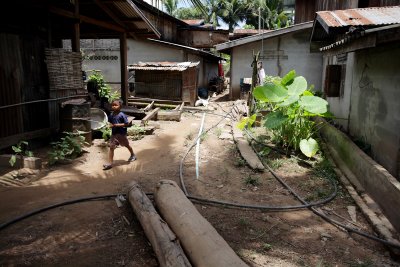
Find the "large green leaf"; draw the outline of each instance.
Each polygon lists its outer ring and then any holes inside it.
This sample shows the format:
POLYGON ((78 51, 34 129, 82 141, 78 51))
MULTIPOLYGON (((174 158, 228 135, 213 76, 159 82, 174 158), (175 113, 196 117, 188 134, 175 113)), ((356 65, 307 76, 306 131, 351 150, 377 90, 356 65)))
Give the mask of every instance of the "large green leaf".
POLYGON ((311 91, 307 90, 303 92, 303 96, 314 96, 314 95, 311 91))
POLYGON ((10 165, 13 166, 15 165, 16 161, 16 156, 14 155, 12 155, 9 161, 10 165))
POLYGON ((18 146, 12 146, 12 150, 16 153, 21 153, 22 151, 22 149, 18 146))
POLYGON ((307 111, 311 113, 318 114, 322 114, 327 112, 328 110, 328 102, 325 100, 319 97, 315 96, 302 96, 299 101, 300 106, 304 108, 307 111))
POLYGON ((280 111, 276 111, 278 112, 268 113, 270 114, 266 115, 266 119, 264 125, 266 127, 270 129, 275 129, 279 127, 289 118, 280 111))
POLYGON ((302 153, 308 157, 313 157, 317 152, 319 148, 318 145, 317 141, 312 138, 307 139, 302 139, 300 142, 300 149, 302 153))
POLYGON ((286 100, 278 105, 279 107, 283 107, 288 106, 298 101, 299 100, 299 96, 297 95, 289 95, 289 97, 285 99, 286 100))
POLYGON ((306 89, 307 91, 307 83, 306 79, 302 76, 297 76, 299 77, 294 78, 293 83, 292 83, 289 85, 287 85, 289 95, 301 95, 306 89))
POLYGON ((248 126, 251 127, 254 123, 256 119, 256 114, 254 114, 250 117, 246 117, 241 120, 237 125, 237 127, 241 130, 245 129, 244 128, 248 126))
POLYGON ((296 76, 296 74, 295 70, 292 70, 289 72, 282 78, 281 83, 282 85, 286 85, 290 83, 296 76))
POLYGON ((280 102, 284 100, 287 95, 287 90, 282 85, 278 85, 270 83, 267 83, 266 85, 254 88, 253 95, 257 100, 265 102, 280 102))

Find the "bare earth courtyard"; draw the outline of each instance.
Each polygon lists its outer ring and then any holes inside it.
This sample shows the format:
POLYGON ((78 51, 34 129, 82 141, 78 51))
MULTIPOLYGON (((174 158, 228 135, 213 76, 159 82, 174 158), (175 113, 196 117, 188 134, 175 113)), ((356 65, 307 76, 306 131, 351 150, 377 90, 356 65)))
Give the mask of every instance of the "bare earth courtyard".
MULTIPOLYGON (((154 253, 128 203, 118 209, 115 200, 107 200, 83 202, 54 209, 36 215, 12 225, 0 232, 0 266, 159 266, 154 253)), ((118 148, 115 154, 116 166, 108 171, 102 171, 102 165, 107 159, 107 148, 100 145, 103 140, 95 140, 84 155, 70 164, 44 168, 30 183, 16 187, 0 187, 0 223, 28 212, 53 204, 82 197, 120 193, 126 193, 128 182, 136 180, 146 192, 152 193, 159 180, 170 179, 179 183, 179 164, 185 152, 197 136, 203 113, 185 112, 180 122, 158 121, 160 127, 154 134, 130 143, 139 158, 136 162, 128 163, 129 152, 124 148, 118 148)), ((210 222, 233 249, 249 266, 400 266, 390 258, 388 250, 381 244, 343 231, 319 218, 308 209, 276 212, 238 209, 196 203, 197 210, 210 222)), ((235 123, 225 118, 220 124, 203 136, 200 148, 200 177, 196 181, 194 151, 190 152, 184 164, 184 175, 187 188, 191 195, 249 204, 279 206, 301 204, 268 172, 255 172, 244 164, 232 140, 219 138, 223 133, 228 132, 235 123)), ((274 160, 276 172, 302 196, 314 201, 326 197, 326 190, 329 194, 329 182, 318 177, 311 167, 300 164, 294 160, 282 157, 274 160)), ((333 201, 322 207, 331 216, 341 216, 345 223, 351 221, 347 208, 356 204, 340 185, 338 195, 333 201)), ((356 225, 367 232, 373 233, 372 229, 358 208, 356 225)), ((210 104, 217 109, 215 113, 223 114, 223 110, 229 110, 233 102, 221 102, 210 104)), ((222 117, 206 114, 205 129, 215 125, 222 117)))

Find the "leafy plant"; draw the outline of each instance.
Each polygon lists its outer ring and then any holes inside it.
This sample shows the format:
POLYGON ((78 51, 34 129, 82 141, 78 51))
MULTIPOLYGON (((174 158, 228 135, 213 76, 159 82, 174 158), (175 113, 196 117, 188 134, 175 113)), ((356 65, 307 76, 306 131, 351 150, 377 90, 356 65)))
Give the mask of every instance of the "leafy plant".
POLYGON ((328 110, 328 102, 320 97, 315 96, 308 86, 305 78, 301 76, 296 76, 296 72, 293 70, 280 79, 271 79, 272 82, 268 82, 263 86, 256 87, 253 93, 256 100, 262 103, 269 103, 273 110, 265 116, 265 122, 264 126, 272 131, 274 142, 288 149, 292 148, 296 150, 300 149, 301 152, 308 157, 313 157, 319 149, 317 141, 313 138, 318 128, 316 123, 311 118, 315 116, 328 117, 332 117, 328 110))
POLYGON ((249 117, 245 117, 242 119, 241 120, 237 125, 238 128, 242 130, 245 128, 249 128, 252 127, 252 126, 256 120, 256 118, 257 114, 253 114, 253 115, 249 117))
POLYGON ((90 86, 97 88, 100 97, 102 97, 107 98, 109 103, 110 103, 114 100, 120 98, 120 94, 117 92, 113 92, 111 86, 105 83, 105 81, 103 75, 102 75, 100 70, 92 70, 92 74, 89 77, 88 81, 88 85, 91 84, 90 86))
POLYGON ((268 243, 264 243, 262 246, 262 249, 266 251, 271 250, 273 246, 272 245, 268 243))
POLYGON ((83 153, 83 146, 89 144, 85 140, 84 136, 81 136, 82 132, 78 131, 76 132, 64 132, 65 136, 60 139, 60 141, 52 142, 52 149, 49 153, 49 165, 53 165, 58 162, 67 159, 73 159, 79 156, 83 153))
POLYGON ((142 127, 138 125, 133 124, 131 127, 127 128, 127 133, 128 135, 133 137, 134 140, 139 140, 143 137, 145 133, 145 129, 142 127))
POLYGON ((23 157, 24 155, 30 157, 34 156, 33 155, 32 151, 27 150, 28 144, 28 142, 26 141, 20 141, 19 143, 14 146, 12 146, 12 150, 13 150, 15 154, 11 156, 9 162, 11 166, 14 166, 17 160, 17 156, 19 156, 21 159, 21 166, 19 167, 22 167, 23 161, 23 157))
POLYGON ((245 185, 249 186, 249 185, 253 186, 257 186, 260 185, 259 177, 255 176, 252 176, 250 175, 246 177, 244 181, 245 185))
POLYGON ((103 126, 100 130, 102 134, 102 137, 104 141, 108 141, 111 137, 112 131, 110 127, 106 126, 104 128, 103 126))

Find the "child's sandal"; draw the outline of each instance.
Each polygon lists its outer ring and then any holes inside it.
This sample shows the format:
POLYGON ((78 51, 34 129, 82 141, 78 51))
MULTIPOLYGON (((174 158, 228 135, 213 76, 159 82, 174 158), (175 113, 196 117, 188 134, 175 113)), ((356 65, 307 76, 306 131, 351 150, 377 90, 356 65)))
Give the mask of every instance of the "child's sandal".
POLYGON ((104 164, 103 166, 103 170, 108 170, 112 168, 112 165, 110 164, 104 164))

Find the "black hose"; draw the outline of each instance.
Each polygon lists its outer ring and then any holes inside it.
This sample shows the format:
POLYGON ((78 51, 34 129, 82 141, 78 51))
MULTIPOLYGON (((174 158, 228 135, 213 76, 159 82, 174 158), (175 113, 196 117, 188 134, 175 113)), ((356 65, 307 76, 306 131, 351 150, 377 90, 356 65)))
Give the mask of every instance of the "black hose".
MULTIPOLYGON (((197 137, 192 144, 185 153, 181 160, 180 165, 179 173, 181 186, 184 193, 188 198, 201 202, 212 204, 251 209, 278 211, 301 209, 308 208, 313 206, 317 206, 325 204, 329 202, 335 198, 337 193, 337 188, 335 183, 334 185, 334 189, 332 194, 327 198, 317 202, 309 203, 303 205, 281 206, 254 205, 248 204, 243 204, 226 201, 220 200, 207 199, 196 196, 190 195, 187 190, 184 180, 183 175, 183 165, 185 160, 191 149, 195 146, 197 141, 201 137, 197 137)), ((223 116, 221 120, 220 120, 214 125, 206 130, 204 133, 206 133, 221 123, 224 119, 230 115, 235 106, 223 116)), ((279 179, 282 184, 291 192, 294 191, 281 179, 279 179)), ((221 116, 218 114, 212 114, 214 115, 221 116)))
POLYGON ((80 198, 59 203, 55 204, 35 210, 10 220, 10 221, 0 224, 0 230, 2 230, 8 226, 27 218, 45 211, 59 207, 63 206, 77 203, 86 201, 101 200, 112 198, 122 194, 107 194, 109 195, 93 196, 80 198))
MULTIPOLYGON (((341 227, 346 230, 367 238, 381 243, 394 248, 400 249, 400 245, 396 243, 382 239, 343 224, 335 220, 330 218, 323 213, 318 211, 315 206, 324 204, 328 202, 333 199, 336 195, 337 191, 337 187, 335 182, 330 179, 330 180, 334 186, 334 192, 328 199, 321 201, 320 200, 321 204, 315 203, 308 203, 300 196, 288 185, 267 165, 269 164, 264 164, 260 157, 258 153, 256 153, 260 159, 262 163, 281 184, 303 204, 298 207, 304 208, 308 208, 315 214, 319 216, 328 222, 334 225, 341 227)), ((240 204, 217 200, 211 200, 192 196, 188 193, 184 183, 183 176, 183 163, 188 154, 197 142, 198 137, 192 146, 188 150, 184 155, 181 161, 180 166, 180 179, 183 190, 186 196, 191 199, 201 202, 235 207, 255 209, 268 210, 291 210, 297 208, 287 207, 274 207, 240 204)), ((215 125, 205 131, 207 132, 218 125, 222 120, 215 125)), ((254 151, 256 151, 252 143, 251 145, 254 151)), ((250 135, 249 135, 253 140, 258 141, 250 135)), ((264 143, 258 142, 260 144, 265 145, 264 143)), ((228 112, 231 113, 233 108, 228 112)), ((226 114, 223 119, 227 117, 226 114)))

